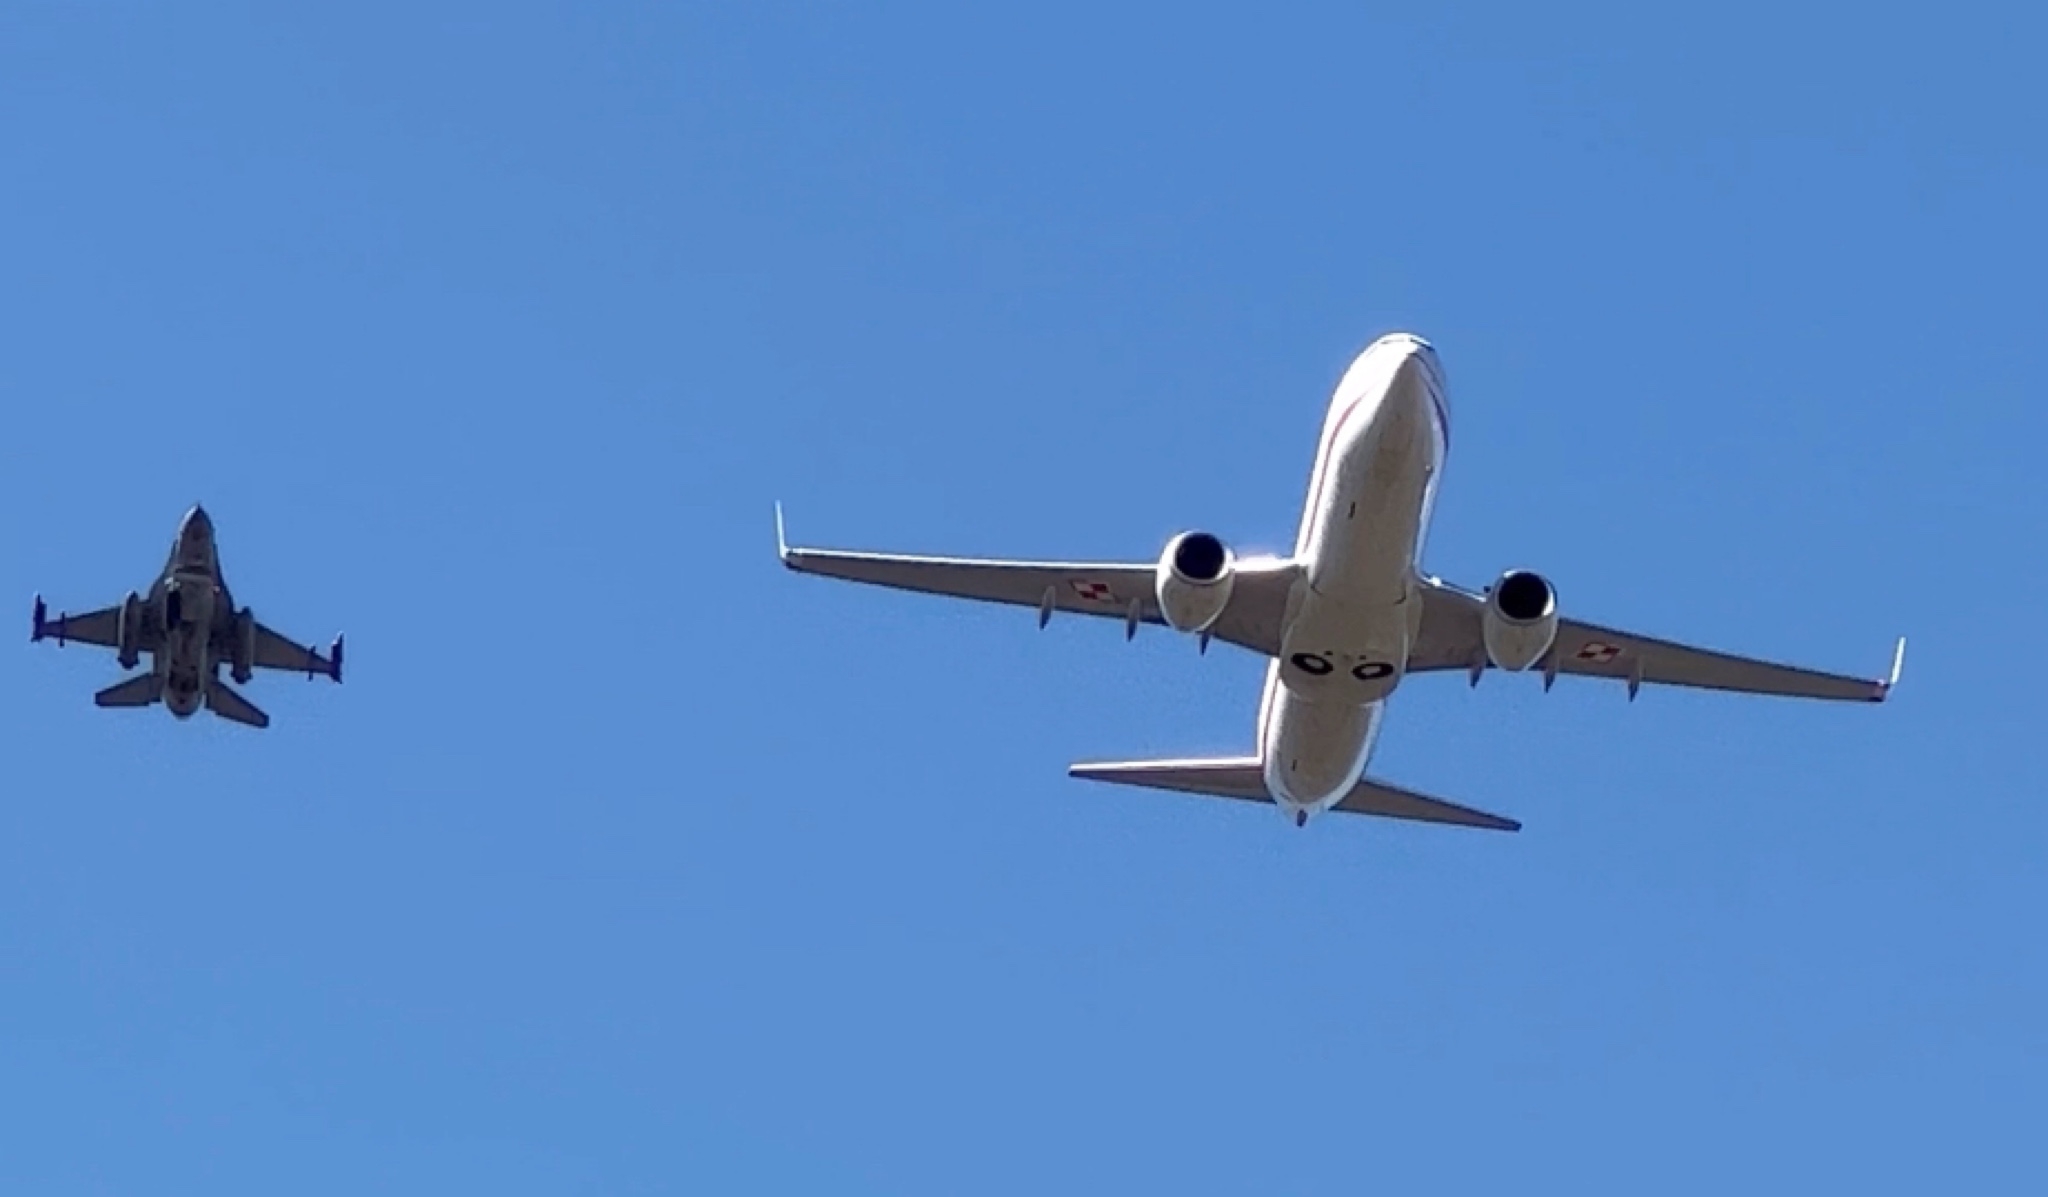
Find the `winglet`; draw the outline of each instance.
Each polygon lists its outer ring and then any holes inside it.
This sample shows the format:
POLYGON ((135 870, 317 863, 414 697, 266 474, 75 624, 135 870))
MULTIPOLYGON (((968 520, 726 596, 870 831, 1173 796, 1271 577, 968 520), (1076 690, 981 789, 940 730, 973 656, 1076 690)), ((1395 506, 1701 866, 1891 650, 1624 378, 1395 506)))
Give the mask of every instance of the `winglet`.
POLYGON ((1898 640, 1895 650, 1894 659, 1888 677, 1877 685, 1871 701, 1882 702, 1887 698, 1890 692, 1897 684, 1902 673, 1906 642, 1903 636, 1898 640))
POLYGON ((32 641, 41 641, 45 635, 47 616, 47 606, 42 596, 38 593, 34 600, 32 616, 32 641))
POLYGON ((775 505, 776 530, 778 559, 787 564, 789 560, 790 554, 787 542, 783 506, 778 500, 775 505))

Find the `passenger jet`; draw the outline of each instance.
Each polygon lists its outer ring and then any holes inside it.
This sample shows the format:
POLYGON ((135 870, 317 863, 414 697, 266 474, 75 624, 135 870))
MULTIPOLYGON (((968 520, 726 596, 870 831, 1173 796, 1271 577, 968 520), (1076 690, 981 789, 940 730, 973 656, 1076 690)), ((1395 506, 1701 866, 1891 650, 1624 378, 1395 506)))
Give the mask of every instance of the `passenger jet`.
POLYGON ((1155 563, 1094 564, 905 556, 789 548, 777 509, 780 560, 792 570, 889 587, 1036 608, 1041 629, 1060 610, 1123 620, 1128 639, 1141 624, 1159 624, 1198 637, 1203 651, 1213 637, 1270 658, 1252 754, 1244 757, 1075 764, 1069 774, 1080 778, 1278 804, 1299 825, 1326 810, 1511 831, 1521 824, 1363 776, 1389 699, 1407 676, 1462 671, 1475 687, 1487 669, 1540 671, 1546 691, 1561 673, 1623 682, 1632 701, 1643 683, 1820 699, 1883 702, 1900 677, 1905 640, 1900 639, 1884 679, 1842 676, 1711 651, 1562 618, 1552 581, 1528 569, 1508 569, 1483 593, 1457 588, 1423 571, 1419 559, 1449 445, 1449 408, 1444 375, 1433 347, 1415 335, 1393 333, 1372 343, 1348 367, 1329 404, 1294 553, 1286 558, 1241 559, 1214 534, 1194 530, 1172 537, 1155 563))
POLYGON ((138 668, 145 653, 151 657, 151 668, 99 692, 94 701, 101 707, 145 707, 160 702, 179 720, 190 719, 202 706, 224 719, 258 728, 268 727, 269 717, 218 676, 225 662, 235 683, 247 685, 257 667, 325 676, 341 682, 344 642, 338 635, 327 654, 302 646, 259 623, 247 607, 237 610, 221 569, 212 519, 197 505, 184 517, 164 568, 145 596, 131 591, 120 605, 84 614, 50 617, 42 596, 35 597, 31 640, 84 643, 113 648, 124 671, 138 668))

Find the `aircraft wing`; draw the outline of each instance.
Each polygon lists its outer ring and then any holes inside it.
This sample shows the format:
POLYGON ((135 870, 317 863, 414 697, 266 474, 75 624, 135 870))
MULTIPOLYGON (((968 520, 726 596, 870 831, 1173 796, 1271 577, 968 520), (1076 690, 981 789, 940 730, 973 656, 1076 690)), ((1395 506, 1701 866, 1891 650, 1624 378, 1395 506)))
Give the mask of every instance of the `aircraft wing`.
POLYGON ((119 632, 121 609, 118 605, 81 614, 60 614, 50 617, 42 600, 39 596, 35 603, 32 640, 56 639, 60 645, 73 642, 114 648, 119 647, 119 632))
MULTIPOLYGON (((794 571, 904 590, 1038 609, 1041 626, 1056 612, 1072 612, 1125 621, 1134 629, 1137 623, 1164 625, 1155 593, 1155 564, 1021 561, 866 553, 790 547, 782 538, 778 510, 778 549, 783 564, 794 571)), ((1210 630, 1213 637, 1271 657, 1279 652, 1288 598, 1297 571, 1289 561, 1242 561, 1229 604, 1210 630)))
POLYGON ((255 629, 255 648, 252 664, 260 668, 329 676, 338 683, 341 679, 343 643, 339 636, 326 654, 300 644, 258 622, 255 629))
MULTIPOLYGON (((1728 654, 1564 618, 1549 656, 1535 669, 1570 675, 1612 679, 1628 683, 1632 695, 1639 684, 1650 683, 1760 694, 1849 701, 1883 701, 1898 680, 1903 661, 1904 641, 1899 641, 1888 678, 1872 679, 1836 674, 1728 654)), ((1423 580, 1424 618, 1407 666, 1408 673, 1472 669, 1486 658, 1482 636, 1484 597, 1431 579, 1423 580)))

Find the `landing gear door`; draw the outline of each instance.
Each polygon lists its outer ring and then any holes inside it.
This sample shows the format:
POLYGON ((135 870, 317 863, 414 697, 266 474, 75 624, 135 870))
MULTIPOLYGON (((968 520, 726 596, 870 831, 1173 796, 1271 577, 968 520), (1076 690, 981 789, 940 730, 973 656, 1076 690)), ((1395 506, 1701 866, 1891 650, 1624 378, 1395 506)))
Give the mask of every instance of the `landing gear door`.
POLYGON ((1291 624, 1284 639, 1279 660, 1281 682, 1293 694, 1314 701, 1361 705, 1384 699, 1400 682, 1407 656, 1407 631, 1401 622, 1375 620, 1322 603, 1310 603, 1291 624), (1385 621, 1386 627, 1372 626, 1385 621))

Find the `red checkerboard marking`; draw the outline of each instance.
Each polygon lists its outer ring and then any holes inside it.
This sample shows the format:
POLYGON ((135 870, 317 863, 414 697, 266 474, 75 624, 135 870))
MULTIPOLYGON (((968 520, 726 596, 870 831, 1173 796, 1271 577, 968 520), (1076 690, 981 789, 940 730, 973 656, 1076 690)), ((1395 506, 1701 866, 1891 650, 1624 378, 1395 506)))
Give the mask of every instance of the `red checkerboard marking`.
POLYGON ((1094 602, 1107 602, 1113 599, 1114 595, 1107 583, 1091 580, 1075 580, 1071 584, 1075 592, 1084 600, 1094 602))
POLYGON ((1585 644, 1575 655, 1577 659, 1593 663, 1606 663, 1620 655, 1621 649, 1614 645, 1603 642, 1595 641, 1585 644))

